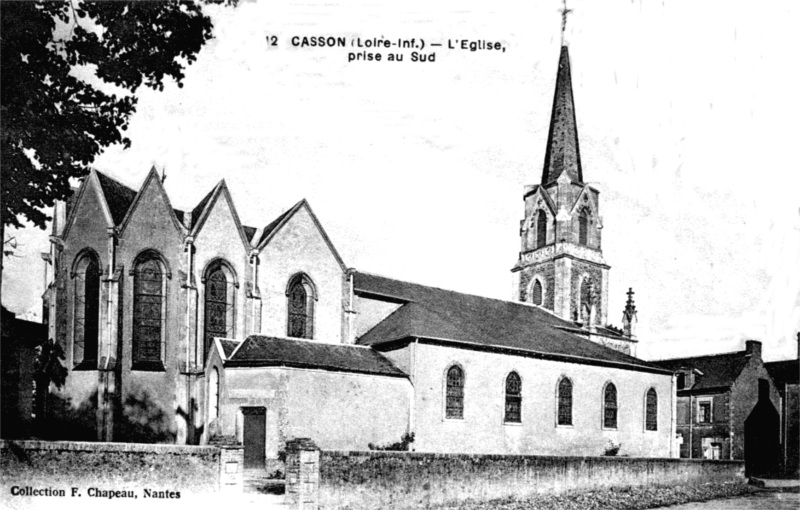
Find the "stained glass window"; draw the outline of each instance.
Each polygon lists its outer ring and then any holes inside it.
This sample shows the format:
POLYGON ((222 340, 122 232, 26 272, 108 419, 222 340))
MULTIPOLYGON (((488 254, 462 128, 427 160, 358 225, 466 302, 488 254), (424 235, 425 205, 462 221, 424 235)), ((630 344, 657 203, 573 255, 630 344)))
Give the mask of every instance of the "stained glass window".
POLYGON ((446 418, 451 419, 463 419, 464 401, 464 381, 463 372, 461 368, 457 366, 452 366, 447 370, 446 391, 446 418))
POLYGON ((233 337, 234 313, 234 286, 233 275, 225 265, 217 264, 208 271, 205 281, 205 305, 204 309, 205 335, 206 356, 215 337, 233 337))
POLYGON ((535 280, 532 291, 532 303, 536 305, 542 305, 543 299, 543 291, 542 286, 539 280, 535 280))
POLYGON ((547 242, 547 218, 546 214, 543 210, 539 210, 537 216, 537 242, 536 247, 539 248, 545 246, 547 242))
POLYGON ((313 338, 314 303, 315 299, 312 286, 309 280, 303 275, 299 275, 293 279, 289 286, 288 293, 288 337, 308 338, 313 338))
POLYGON ((511 372, 507 377, 506 381, 505 398, 505 422, 521 423, 521 404, 522 400, 521 391, 521 380, 519 376, 516 372, 511 372))
POLYGON ((134 273, 134 302, 133 325, 133 362, 158 362, 162 360, 164 313, 164 275, 161 263, 153 258, 137 262, 134 273))
POLYGON ((571 380, 565 377, 560 380, 558 387, 557 404, 558 404, 557 421, 558 425, 572 425, 572 385, 571 380))
POLYGON ((585 246, 588 244, 588 233, 589 215, 586 209, 582 209, 579 218, 579 244, 585 246))
POLYGON ((615 385, 612 383, 608 383, 605 388, 604 393, 604 407, 603 405, 604 413, 603 424, 604 428, 617 428, 617 391, 615 385))
POLYGON ((75 364, 97 361, 99 335, 98 337, 100 288, 100 274, 99 265, 95 257, 91 255, 86 255, 80 260, 75 277, 75 288, 73 355, 75 364))
POLYGON ((657 394, 655 388, 651 388, 647 391, 646 398, 646 430, 651 431, 657 431, 657 394))

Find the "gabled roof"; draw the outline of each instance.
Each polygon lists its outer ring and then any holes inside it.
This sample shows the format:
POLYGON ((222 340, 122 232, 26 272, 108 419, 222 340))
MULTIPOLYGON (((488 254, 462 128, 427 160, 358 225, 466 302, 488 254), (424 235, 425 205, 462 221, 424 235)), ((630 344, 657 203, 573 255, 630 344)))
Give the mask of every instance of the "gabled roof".
POLYGON ((340 344, 329 344, 306 340, 297 340, 257 335, 251 335, 229 356, 223 366, 227 367, 285 367, 308 368, 399 377, 408 377, 405 373, 396 367, 380 353, 372 349, 359 346, 340 344))
POLYGON ((120 225, 137 194, 135 190, 128 187, 116 180, 96 170, 97 177, 100 184, 114 222, 115 226, 120 225))
POLYGON ((191 213, 191 223, 188 227, 192 230, 197 223, 200 216, 205 209, 212 196, 217 188, 216 186, 210 190, 200 201, 193 209, 191 213))
POLYGON ((305 198, 303 199, 288 210, 280 215, 274 220, 264 227, 261 237, 255 245, 256 249, 261 250, 280 230, 289 220, 290 218, 302 208, 306 209, 312 221, 317 228, 334 257, 342 269, 346 269, 344 262, 324 229, 305 198))
POLYGON ((534 185, 526 194, 525 192, 524 198, 530 195, 539 193, 538 194, 544 197, 544 201, 548 204, 548 206, 553 214, 557 213, 556 205, 553 200, 549 193, 540 185, 534 185))
POLYGON ((526 304, 465 294, 359 272, 354 277, 355 293, 362 297, 387 301, 405 303, 358 339, 358 344, 387 347, 392 343, 409 341, 415 339, 444 343, 455 347, 504 351, 524 356, 546 358, 578 363, 609 366, 660 373, 666 372, 644 361, 592 342, 587 339, 564 330, 575 325, 541 308, 526 304))
POLYGON ((237 212, 231 196, 224 179, 222 179, 214 188, 211 192, 204 197, 193 210, 191 220, 192 224, 190 228, 191 235, 197 236, 214 207, 221 197, 226 201, 243 244, 247 250, 251 248, 250 242, 243 229, 237 212))
POLYGON ((176 210, 172 206, 168 196, 163 186, 162 181, 157 172, 154 165, 149 172, 128 209, 120 225, 120 231, 124 231, 131 217, 133 212, 137 207, 140 202, 141 198, 152 181, 156 187, 158 192, 162 197, 169 212, 170 219, 178 232, 184 235, 186 228, 179 219, 176 210))
POLYGON ((750 355, 745 351, 702 356, 651 361, 653 364, 674 372, 684 369, 699 371, 695 378, 694 386, 678 391, 683 391, 695 393, 707 390, 730 388, 750 359, 750 355))
POLYGON ((790 384, 800 384, 800 362, 797 358, 792 360, 787 360, 763 363, 770 376, 777 385, 790 384))

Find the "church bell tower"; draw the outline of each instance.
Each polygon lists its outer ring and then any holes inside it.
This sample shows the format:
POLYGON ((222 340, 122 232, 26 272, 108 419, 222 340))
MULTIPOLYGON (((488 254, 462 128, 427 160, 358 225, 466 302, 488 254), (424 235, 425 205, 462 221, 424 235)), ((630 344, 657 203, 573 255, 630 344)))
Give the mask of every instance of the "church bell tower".
POLYGON ((544 164, 540 184, 525 186, 523 198, 525 210, 520 226, 520 256, 513 270, 513 299, 546 308, 566 320, 574 321, 589 329, 607 324, 608 272, 610 268, 603 258, 601 243, 602 224, 599 212, 599 191, 584 182, 581 162, 571 79, 569 51, 566 45, 562 45, 560 55, 544 164))

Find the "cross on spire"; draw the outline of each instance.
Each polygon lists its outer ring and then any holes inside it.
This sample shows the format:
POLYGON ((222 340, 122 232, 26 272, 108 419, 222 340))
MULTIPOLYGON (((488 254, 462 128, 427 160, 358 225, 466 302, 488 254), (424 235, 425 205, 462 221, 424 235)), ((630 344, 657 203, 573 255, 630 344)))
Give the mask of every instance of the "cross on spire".
POLYGON ((574 11, 567 7, 567 0, 563 0, 563 7, 560 11, 562 15, 561 39, 562 47, 564 44, 564 39, 568 14, 574 11))

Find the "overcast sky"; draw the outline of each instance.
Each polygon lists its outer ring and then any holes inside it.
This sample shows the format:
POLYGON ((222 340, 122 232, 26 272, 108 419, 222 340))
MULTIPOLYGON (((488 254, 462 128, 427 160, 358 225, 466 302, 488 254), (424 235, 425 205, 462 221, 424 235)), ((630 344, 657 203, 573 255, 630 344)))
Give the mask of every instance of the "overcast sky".
MULTIPOLYGON (((464 292, 505 299, 511 296, 511 269, 518 256, 523 186, 540 180, 560 44, 560 2, 460 1, 429 2, 364 0, 353 6, 319 2, 243 2, 236 9, 212 8, 216 34, 187 73, 184 87, 169 86, 162 92, 143 91, 129 131, 132 148, 112 147, 96 160, 95 167, 136 188, 152 165, 167 171, 166 188, 175 207, 191 209, 218 180, 225 178, 244 224, 262 227, 301 198, 307 198, 349 267, 464 292), (404 63, 347 62, 349 49, 294 49, 288 44, 293 35, 404 38, 438 42, 465 39, 503 42, 506 52, 437 50, 434 63, 412 63, 406 50, 404 63), (278 48, 268 48, 267 35, 278 36, 278 48)), ((584 178, 600 190, 604 255, 610 266, 609 320, 619 327, 627 288, 634 287, 639 315, 640 355, 647 359, 739 350, 745 338, 762 339, 767 360, 794 357, 800 319, 800 173, 795 155, 800 114, 796 2, 572 1, 567 30, 584 178)), ((47 251, 47 235, 39 230, 19 232, 19 257, 7 261, 2 301, 15 312, 39 311, 42 286, 40 251, 47 251)))

